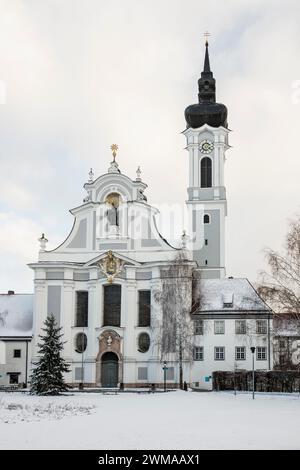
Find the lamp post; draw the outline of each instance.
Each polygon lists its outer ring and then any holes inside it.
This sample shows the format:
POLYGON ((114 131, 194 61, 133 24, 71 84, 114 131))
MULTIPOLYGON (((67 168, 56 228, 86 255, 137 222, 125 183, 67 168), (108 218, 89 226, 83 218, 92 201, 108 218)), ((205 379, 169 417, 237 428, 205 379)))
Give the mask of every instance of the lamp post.
POLYGON ((254 400, 255 396, 255 378, 254 361, 255 347, 251 347, 250 349, 252 354, 252 397, 254 400))
POLYGON ((81 359, 82 359, 81 368, 81 378, 82 384, 81 386, 83 390, 84 386, 83 384, 84 382, 84 363, 83 359, 84 343, 84 330, 83 328, 82 337, 82 342, 81 346, 82 350, 82 354, 81 359))
POLYGON ((168 369, 167 364, 167 363, 165 360, 163 363, 164 379, 164 392, 166 392, 166 373, 168 369))

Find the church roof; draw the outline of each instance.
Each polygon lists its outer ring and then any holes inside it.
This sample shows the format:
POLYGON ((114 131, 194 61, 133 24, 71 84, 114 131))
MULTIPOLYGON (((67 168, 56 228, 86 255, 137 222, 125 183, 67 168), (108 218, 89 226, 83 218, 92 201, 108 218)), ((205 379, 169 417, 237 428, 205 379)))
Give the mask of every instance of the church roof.
POLYGON ((222 126, 226 128, 228 127, 227 120, 227 109, 225 105, 216 102, 216 89, 215 80, 212 72, 210 68, 210 64, 208 46, 208 42, 205 43, 205 52, 204 67, 198 82, 198 87, 199 91, 198 95, 199 103, 188 106, 185 111, 185 116, 187 128, 197 128, 202 127, 205 123, 213 127, 218 127, 222 126))
POLYGON ((33 310, 33 294, 0 294, 0 337, 28 337, 32 336, 33 310))
POLYGON ((197 282, 195 288, 195 298, 200 297, 200 305, 194 313, 216 312, 225 313, 234 313, 246 311, 250 313, 253 312, 258 312, 267 313, 272 311, 261 298, 248 279, 238 278, 228 278, 224 279, 202 279, 197 282))

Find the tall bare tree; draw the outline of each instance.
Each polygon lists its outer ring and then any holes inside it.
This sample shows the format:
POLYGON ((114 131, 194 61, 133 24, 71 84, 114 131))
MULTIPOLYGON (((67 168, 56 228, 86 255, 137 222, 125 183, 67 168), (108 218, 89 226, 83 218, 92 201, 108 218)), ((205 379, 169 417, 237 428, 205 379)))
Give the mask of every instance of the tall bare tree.
POLYGON ((262 297, 273 309, 276 314, 288 314, 300 320, 300 216, 290 222, 288 232, 286 236, 285 247, 282 253, 271 249, 266 249, 266 256, 269 267, 269 271, 265 271, 261 273, 261 279, 258 291, 262 297))
POLYGON ((156 344, 159 348, 161 360, 173 360, 178 363, 179 369, 179 382, 180 388, 183 388, 183 367, 184 363, 190 363, 193 359, 193 352, 194 338, 193 323, 191 319, 193 284, 193 275, 192 277, 193 266, 185 259, 184 252, 180 252, 175 260, 169 265, 161 270, 162 283, 161 284, 161 289, 157 289, 154 293, 154 297, 160 308, 161 313, 155 320, 154 324, 156 344))

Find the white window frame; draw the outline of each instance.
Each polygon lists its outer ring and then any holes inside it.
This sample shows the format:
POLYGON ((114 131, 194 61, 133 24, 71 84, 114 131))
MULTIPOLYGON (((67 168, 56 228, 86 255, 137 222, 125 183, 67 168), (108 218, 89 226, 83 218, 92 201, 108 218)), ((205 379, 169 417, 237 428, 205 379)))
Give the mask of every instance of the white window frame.
POLYGON ((267 321, 268 320, 262 319, 258 319, 260 320, 256 320, 256 333, 259 334, 266 335, 268 330, 267 321), (263 329, 262 327, 263 324, 263 329))
POLYGON ((202 346, 195 346, 194 349, 194 361, 203 361, 204 359, 204 347, 202 346))
POLYGON ((214 334, 216 335, 225 334, 225 320, 214 320, 214 334), (220 325, 222 325, 222 328, 220 328, 220 325), (218 328, 217 326, 218 323, 218 328))
POLYGON ((246 360, 246 347, 244 346, 236 346, 235 349, 235 360, 239 361, 246 360), (240 357, 243 356, 245 357, 240 357))
POLYGON ((219 346, 214 348, 214 355, 215 361, 221 361, 225 360, 225 346, 219 346), (220 355, 224 356, 222 357, 220 357, 220 355), (218 355, 219 357, 217 357, 218 355), (221 350, 223 351, 220 351, 221 350))
POLYGON ((204 324, 203 320, 197 319, 195 320, 194 321, 194 335, 203 335, 204 324), (197 329, 201 331, 202 332, 197 332, 197 329))
POLYGON ((265 346, 260 346, 256 348, 256 360, 261 361, 266 361, 267 359, 267 347, 265 346))
POLYGON ((246 334, 247 328, 247 324, 245 319, 241 319, 243 320, 235 320, 235 333, 238 334, 246 334), (240 332, 239 330, 238 332, 238 327, 237 329, 238 324, 243 324, 244 326, 244 331, 240 332))

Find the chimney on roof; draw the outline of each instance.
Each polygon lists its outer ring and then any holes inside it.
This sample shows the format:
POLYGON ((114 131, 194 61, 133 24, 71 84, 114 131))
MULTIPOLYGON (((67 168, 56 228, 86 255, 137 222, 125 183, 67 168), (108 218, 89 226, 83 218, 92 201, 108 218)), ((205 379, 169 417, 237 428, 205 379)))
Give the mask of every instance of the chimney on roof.
POLYGON ((8 295, 13 295, 16 293, 12 290, 8 290, 8 295))

